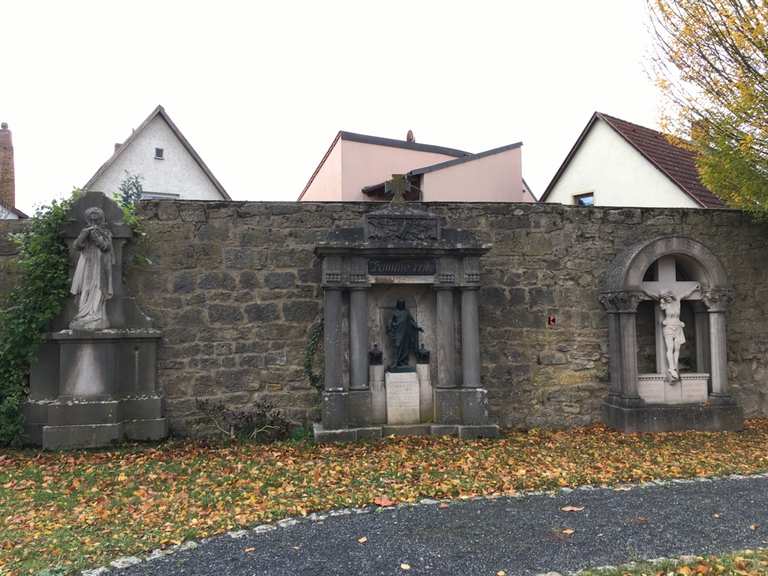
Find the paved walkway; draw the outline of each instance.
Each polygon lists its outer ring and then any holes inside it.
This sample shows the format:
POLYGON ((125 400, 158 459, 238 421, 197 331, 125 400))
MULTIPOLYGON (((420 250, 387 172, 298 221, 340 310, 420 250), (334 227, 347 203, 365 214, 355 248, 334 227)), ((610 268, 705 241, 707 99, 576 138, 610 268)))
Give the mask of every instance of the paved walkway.
POLYGON ((224 534, 193 548, 118 571, 122 575, 355 575, 494 575, 502 569, 509 575, 556 571, 565 573, 587 567, 687 554, 715 553, 765 545, 768 535, 768 478, 752 477, 632 488, 626 492, 608 489, 578 490, 553 496, 542 495, 458 502, 442 508, 434 504, 328 517, 319 521, 301 520, 296 524, 261 533, 248 532, 238 539, 224 534), (565 506, 584 507, 583 511, 561 511, 565 506))

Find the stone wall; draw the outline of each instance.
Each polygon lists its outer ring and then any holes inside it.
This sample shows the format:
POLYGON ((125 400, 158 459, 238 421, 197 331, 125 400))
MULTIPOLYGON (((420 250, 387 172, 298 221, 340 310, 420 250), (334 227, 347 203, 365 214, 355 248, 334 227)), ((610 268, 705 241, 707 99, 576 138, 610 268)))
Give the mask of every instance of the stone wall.
MULTIPOLYGON (((429 204, 424 207, 442 216, 448 226, 470 228, 481 240, 493 243, 493 249, 482 260, 481 333, 483 385, 488 389, 492 413, 503 426, 567 426, 597 421, 607 388, 607 317, 597 300, 601 276, 615 255, 634 243, 663 234, 683 234, 703 242, 720 258, 734 285, 737 299, 728 314, 728 350, 731 387, 748 415, 768 415, 768 227, 755 224, 739 212, 723 210, 577 208, 555 205, 495 204, 429 204)), ((321 314, 320 270, 312 248, 334 226, 356 226, 365 212, 381 205, 358 203, 344 204, 147 201, 140 207, 147 237, 131 249, 141 256, 125 271, 129 287, 164 332, 159 364, 159 380, 167 395, 168 414, 173 432, 183 434, 206 430, 208 425, 196 407, 195 398, 218 398, 237 405, 266 397, 283 407, 294 420, 305 422, 318 418, 318 395, 306 382, 302 369, 308 330, 321 314)), ((0 221, 0 270, 4 271, 9 259, 2 236, 10 224, 0 221)), ((2 277, 0 289, 7 289, 8 279, 2 277)))

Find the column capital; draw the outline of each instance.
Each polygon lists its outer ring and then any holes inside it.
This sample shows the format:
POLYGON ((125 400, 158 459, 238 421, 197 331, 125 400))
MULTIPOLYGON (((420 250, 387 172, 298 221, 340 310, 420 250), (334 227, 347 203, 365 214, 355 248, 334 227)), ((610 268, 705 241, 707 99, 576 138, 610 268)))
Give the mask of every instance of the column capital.
POLYGON ((725 312, 735 299, 734 291, 730 289, 711 289, 703 291, 702 299, 707 307, 709 313, 721 312, 725 312))
POLYGON ((638 291, 632 291, 628 290, 626 291, 604 292, 599 295, 598 300, 608 313, 635 313, 640 302, 647 299, 643 293, 638 291))

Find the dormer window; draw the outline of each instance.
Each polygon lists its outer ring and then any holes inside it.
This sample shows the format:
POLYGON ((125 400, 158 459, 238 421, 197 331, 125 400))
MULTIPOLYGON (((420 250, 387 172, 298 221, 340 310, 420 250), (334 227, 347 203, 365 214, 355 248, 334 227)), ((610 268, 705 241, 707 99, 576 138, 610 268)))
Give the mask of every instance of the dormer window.
POLYGON ((164 149, 162 148, 155 148, 155 153, 154 158, 157 159, 164 159, 164 149))

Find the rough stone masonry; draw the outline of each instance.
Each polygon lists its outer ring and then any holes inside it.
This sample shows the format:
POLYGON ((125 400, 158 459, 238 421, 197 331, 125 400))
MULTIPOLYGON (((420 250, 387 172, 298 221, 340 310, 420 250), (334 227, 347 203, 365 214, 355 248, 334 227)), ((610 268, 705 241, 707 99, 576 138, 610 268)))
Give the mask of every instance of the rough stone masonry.
MULTIPOLYGON (((560 427, 599 421, 601 402, 608 391, 607 316, 597 300, 602 274, 615 255, 636 242, 663 234, 686 235, 705 244, 723 263, 735 290, 735 302, 728 312, 729 378, 734 395, 749 416, 768 414, 768 226, 754 223, 745 214, 730 210, 589 208, 531 204, 430 203, 420 206, 439 215, 448 226, 468 229, 494 246, 482 260, 480 306, 482 385, 488 389, 491 414, 501 426, 560 427)), ((307 424, 319 417, 319 394, 308 385, 302 370, 309 329, 322 313, 319 263, 312 250, 333 226, 355 226, 366 212, 382 206, 374 203, 306 203, 143 201, 140 211, 147 239, 128 248, 141 255, 124 272, 130 290, 164 334, 160 347, 158 383, 165 389, 171 432, 178 434, 209 433, 210 425, 196 407, 196 398, 218 399, 238 405, 265 397, 280 405, 293 420, 307 424)), ((22 225, 2 220, 0 224, 0 291, 6 291, 14 281, 13 250, 6 236, 22 225)))

